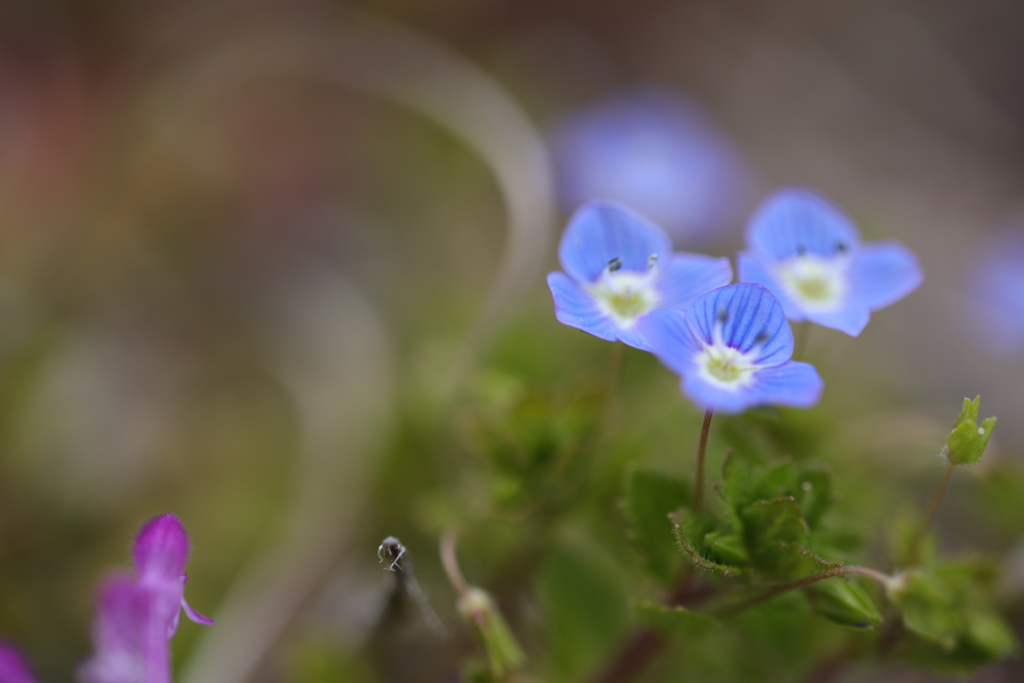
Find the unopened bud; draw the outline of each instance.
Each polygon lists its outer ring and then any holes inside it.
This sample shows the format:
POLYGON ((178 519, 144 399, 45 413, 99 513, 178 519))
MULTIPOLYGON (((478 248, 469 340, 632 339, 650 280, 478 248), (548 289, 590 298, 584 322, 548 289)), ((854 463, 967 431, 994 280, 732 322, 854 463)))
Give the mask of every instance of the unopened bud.
POLYGON ((978 425, 977 421, 980 408, 980 395, 973 400, 964 398, 964 406, 957 420, 957 424, 947 437, 947 442, 942 453, 949 462, 957 464, 976 464, 982 456, 987 446, 996 422, 996 417, 990 417, 978 425))
POLYGON ((525 655, 490 595, 481 589, 470 586, 459 599, 457 605, 460 615, 474 630, 481 642, 487 654, 492 674, 497 678, 503 677, 506 673, 517 669, 525 662, 525 655))

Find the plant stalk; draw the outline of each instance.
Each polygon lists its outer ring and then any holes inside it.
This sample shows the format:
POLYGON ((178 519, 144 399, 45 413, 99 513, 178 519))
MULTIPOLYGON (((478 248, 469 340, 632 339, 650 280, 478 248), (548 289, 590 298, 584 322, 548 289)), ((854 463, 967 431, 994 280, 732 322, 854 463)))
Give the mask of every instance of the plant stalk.
POLYGON ((925 519, 913 540, 911 548, 911 560, 915 565, 920 563, 923 544, 937 516, 938 511, 944 499, 957 464, 953 462, 949 462, 942 478, 932 497, 925 519))
POLYGON ((773 587, 763 593, 726 608, 719 612, 717 616, 732 616, 790 591, 810 585, 819 581, 838 576, 854 574, 864 576, 885 585, 890 581, 891 577, 879 571, 867 567, 853 566, 840 566, 773 587))
POLYGON ((713 409, 709 408, 705 413, 702 426, 697 457, 693 504, 694 512, 698 513, 702 511, 704 494, 705 463, 707 444, 711 422, 713 414, 713 409))
POLYGON ((440 554, 444 570, 450 582, 460 597, 465 595, 469 588, 468 584, 463 575, 459 566, 456 553, 456 549, 458 534, 454 529, 449 529, 442 537, 440 545, 440 554))

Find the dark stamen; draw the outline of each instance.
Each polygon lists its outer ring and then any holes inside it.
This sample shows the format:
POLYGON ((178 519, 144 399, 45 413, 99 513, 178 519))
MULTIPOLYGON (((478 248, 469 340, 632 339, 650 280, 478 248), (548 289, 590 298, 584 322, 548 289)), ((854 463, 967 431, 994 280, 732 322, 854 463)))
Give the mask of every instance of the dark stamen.
POLYGON ((648 268, 653 268, 658 260, 658 255, 656 253, 649 255, 648 262, 648 268))
POLYGON ((610 260, 607 267, 610 272, 616 272, 622 268, 622 262, 619 257, 615 257, 610 260))
POLYGON ((718 322, 723 323, 727 321, 728 315, 727 310, 723 307, 724 308, 719 308, 716 315, 718 322))
POLYGON ((761 332, 754 338, 755 345, 761 345, 767 342, 770 336, 765 332, 761 332))
POLYGON ((843 253, 847 250, 847 246, 844 242, 840 242, 836 244, 836 249, 839 253, 843 253))

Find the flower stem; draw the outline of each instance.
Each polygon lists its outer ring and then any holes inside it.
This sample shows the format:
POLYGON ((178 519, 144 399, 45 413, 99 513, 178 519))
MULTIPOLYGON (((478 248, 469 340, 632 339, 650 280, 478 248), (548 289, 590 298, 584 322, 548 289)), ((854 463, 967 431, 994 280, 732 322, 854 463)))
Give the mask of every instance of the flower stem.
POLYGON ((462 573, 457 560, 456 549, 458 534, 454 529, 450 529, 444 533, 441 540, 440 547, 440 554, 444 570, 450 582, 460 597, 466 594, 468 590, 468 585, 462 573))
POLYGON ((864 576, 885 585, 890 581, 891 577, 879 571, 867 567, 853 566, 842 566, 827 570, 786 583, 775 586, 758 595, 723 609, 717 616, 732 616, 787 592, 810 585, 819 581, 838 576, 854 574, 864 576))
POLYGON ((702 510, 704 493, 704 476, 706 452, 707 444, 711 422, 713 414, 713 409, 708 408, 704 416, 701 432, 697 457, 695 484, 695 489, 693 501, 693 511, 698 513, 702 510))
POLYGON ((911 548, 911 559, 914 565, 919 563, 924 541, 931 527, 934 523, 938 511, 947 491, 957 464, 953 462, 949 462, 942 479, 934 493, 927 512, 924 521, 915 536, 911 548))

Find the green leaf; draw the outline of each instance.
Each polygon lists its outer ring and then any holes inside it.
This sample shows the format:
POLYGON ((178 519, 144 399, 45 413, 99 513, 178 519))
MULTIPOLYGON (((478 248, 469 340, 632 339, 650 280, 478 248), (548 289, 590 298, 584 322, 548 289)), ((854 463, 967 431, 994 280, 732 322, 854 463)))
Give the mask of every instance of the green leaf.
POLYGON ((792 494, 796 479, 796 467, 791 461, 781 461, 768 468, 758 465, 743 457, 731 454, 723 464, 723 494, 733 509, 738 509, 760 500, 780 498, 792 494))
POLYGON ((697 637, 703 635, 720 626, 719 622, 709 615, 691 611, 681 606, 671 607, 651 601, 644 601, 637 606, 637 615, 639 620, 653 629, 667 633, 677 634, 689 637, 697 637))
POLYGON ((768 501, 763 500, 750 504, 739 512, 743 527, 743 538, 754 568, 773 578, 792 578, 811 574, 832 567, 839 566, 839 563, 831 563, 809 552, 805 546, 808 530, 799 507, 792 496, 768 501))
POLYGON ((992 607, 992 595, 996 579, 995 566, 989 562, 975 560, 948 563, 930 568, 911 571, 898 577, 889 588, 890 599, 902 610, 907 629, 919 637, 919 642, 911 644, 910 655, 922 663, 938 669, 966 672, 1008 657, 1018 651, 1018 644, 1010 628, 992 607))
POLYGON ((681 480, 648 470, 635 470, 628 477, 623 508, 633 542, 651 573, 662 582, 669 582, 674 577, 678 556, 673 547, 673 528, 667 515, 690 503, 691 497, 688 485, 681 480))
POLYGON ((682 550, 698 568, 706 572, 732 577, 742 575, 745 570, 745 564, 726 562, 721 550, 730 545, 727 541, 723 546, 724 537, 718 529, 718 522, 708 514, 699 515, 685 511, 670 517, 674 528, 678 544, 682 550), (709 539, 711 544, 717 544, 718 552, 712 553, 709 544, 709 539))
POLYGON ((840 577, 815 583, 807 587, 806 592, 815 611, 822 616, 840 625, 860 630, 873 628, 882 622, 883 617, 867 593, 859 585, 840 577))
POLYGON ((922 570, 914 570, 898 576, 887 588, 889 600, 901 609, 905 626, 912 632, 938 645, 948 652, 955 647, 959 634, 964 630, 966 625, 953 593, 946 584, 933 574, 922 570))
POLYGON ((943 453, 949 462, 959 464, 976 464, 982 456, 987 446, 996 422, 996 417, 987 418, 979 427, 977 423, 980 406, 980 395, 973 400, 964 398, 964 406, 957 420, 957 424, 949 434, 943 453))
POLYGON ((964 640, 964 650, 963 655, 968 655, 980 666, 1005 659, 1017 653, 1019 649, 1019 645, 1013 631, 1001 616, 992 611, 986 610, 967 614, 967 630, 964 640))
POLYGON ((744 524, 744 535, 747 546, 756 553, 764 545, 772 545, 779 542, 790 542, 803 543, 806 539, 808 530, 799 507, 792 496, 773 500, 759 500, 745 507, 741 513, 742 520, 744 524))
POLYGON ((560 680, 579 679, 602 662, 606 656, 623 638, 629 630, 630 612, 626 587, 615 566, 599 553, 584 545, 572 543, 561 545, 549 554, 540 570, 538 596, 546 628, 547 649, 560 680))
POLYGON ((798 489, 797 485, 797 465, 789 460, 783 460, 772 465, 754 480, 753 485, 747 493, 747 503, 763 500, 771 500, 793 496, 798 489))
POLYGON ((742 539, 739 535, 732 533, 725 533, 717 531, 704 534, 704 551, 711 560, 724 565, 744 567, 750 565, 750 560, 742 539))
POLYGON ((802 467, 797 476, 797 490, 793 492, 807 524, 810 529, 816 528, 821 520, 831 507, 834 499, 830 472, 821 467, 810 465, 802 467))
POLYGON ((976 609, 965 614, 963 622, 964 629, 951 647, 945 647, 929 639, 921 639, 908 644, 906 654, 919 665, 939 670, 960 673, 968 673, 1016 655, 1020 648, 1013 631, 1000 616, 990 609, 976 609))
POLYGON ((744 457, 736 455, 735 451, 729 451, 723 461, 722 466, 722 495, 733 509, 752 502, 753 498, 750 493, 759 475, 754 464, 744 457))
POLYGON ((815 528, 832 505, 833 497, 830 474, 823 467, 784 460, 766 468, 751 463, 745 458, 729 456, 723 465, 723 495, 736 512, 757 501, 793 497, 809 527, 815 528))

